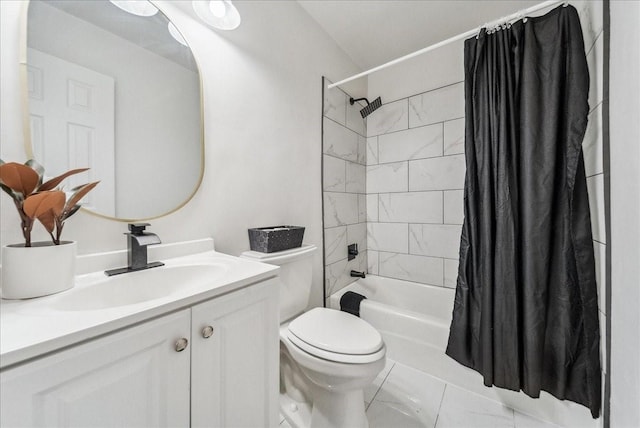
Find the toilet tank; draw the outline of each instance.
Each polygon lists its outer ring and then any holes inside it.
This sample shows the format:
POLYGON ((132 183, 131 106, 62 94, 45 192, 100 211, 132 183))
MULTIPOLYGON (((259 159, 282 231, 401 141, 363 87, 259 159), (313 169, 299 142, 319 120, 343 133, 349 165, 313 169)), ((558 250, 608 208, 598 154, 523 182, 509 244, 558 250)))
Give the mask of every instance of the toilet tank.
POLYGON ((300 247, 284 251, 269 253, 264 253, 253 251, 247 251, 242 253, 240 257, 252 260, 275 265, 280 266, 280 295, 279 299, 280 303, 280 322, 286 321, 303 312, 307 307, 311 290, 312 282, 312 257, 316 250, 316 246, 305 244, 300 247))

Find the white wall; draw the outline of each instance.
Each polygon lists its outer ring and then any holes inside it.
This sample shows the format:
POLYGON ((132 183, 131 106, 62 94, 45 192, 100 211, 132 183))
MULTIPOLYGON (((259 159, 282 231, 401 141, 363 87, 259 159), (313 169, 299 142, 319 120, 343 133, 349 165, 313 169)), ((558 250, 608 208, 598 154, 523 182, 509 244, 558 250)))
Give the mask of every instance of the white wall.
MULTIPOLYGON (((158 5, 183 33, 193 50, 203 74, 205 150, 205 176, 201 187, 191 202, 176 213, 153 221, 150 230, 157 233, 165 243, 210 236, 214 238, 219 251, 236 255, 248 248, 247 228, 280 224, 306 225, 305 242, 322 245, 321 174, 321 75, 335 81, 360 71, 296 2, 279 2, 265 1, 236 3, 242 17, 242 25, 233 32, 217 32, 202 25, 191 16, 190 2, 156 1, 158 5)), ((24 161, 26 156, 22 146, 17 50, 19 2, 0 1, 1 31, 0 67, 1 155, 4 160, 24 161)), ((81 253, 125 248, 125 224, 98 218, 81 212, 69 220, 64 232, 64 238, 78 240, 81 253)), ((4 193, 0 198, 1 210, 0 243, 21 242, 18 217, 10 200, 4 193)), ((314 285, 311 303, 321 305, 322 287, 322 252, 318 251, 314 259, 314 285)), ((366 94, 366 85, 351 91, 366 94)), ((36 238, 47 239, 39 226, 36 238)))
POLYGON ((433 90, 457 82, 462 82, 464 78, 464 41, 460 40, 430 52, 413 58, 395 66, 384 69, 369 76, 368 89, 370 99, 381 95, 383 103, 389 103, 421 93, 433 90))
POLYGON ((640 426, 640 312, 640 125, 640 29, 640 2, 610 1, 610 127, 611 197, 611 313, 611 374, 610 426, 616 428, 634 428, 640 426))

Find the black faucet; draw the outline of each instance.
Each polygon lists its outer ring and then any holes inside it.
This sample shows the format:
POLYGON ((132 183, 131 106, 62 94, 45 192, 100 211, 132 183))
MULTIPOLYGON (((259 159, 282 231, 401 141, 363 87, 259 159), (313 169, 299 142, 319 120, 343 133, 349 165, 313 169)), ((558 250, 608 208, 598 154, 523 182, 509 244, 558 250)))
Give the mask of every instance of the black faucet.
POLYGON ((350 276, 352 277, 356 277, 365 278, 365 273, 364 271, 360 272, 360 271, 351 270, 350 272, 350 276))
POLYGON ((128 266, 123 268, 119 268, 105 271, 106 276, 110 276, 162 266, 165 264, 161 262, 156 262, 148 263, 147 258, 147 246, 161 243, 160 239, 155 233, 145 232, 145 228, 151 224, 147 223, 132 223, 127 225, 130 233, 124 233, 127 235, 128 257, 128 266))

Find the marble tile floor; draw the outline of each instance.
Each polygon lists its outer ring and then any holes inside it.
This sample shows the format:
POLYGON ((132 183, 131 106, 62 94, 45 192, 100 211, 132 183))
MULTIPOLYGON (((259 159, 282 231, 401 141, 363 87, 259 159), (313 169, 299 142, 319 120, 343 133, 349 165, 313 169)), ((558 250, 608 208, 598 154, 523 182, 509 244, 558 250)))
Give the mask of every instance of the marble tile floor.
MULTIPOLYGON (((364 393, 370 428, 478 428, 482 427, 499 428, 558 428, 556 425, 533 418, 494 401, 457 387, 427 374, 402 364, 387 359, 387 365, 369 388, 365 389, 364 393)), ((289 428, 289 424, 281 417, 280 427, 289 428)))

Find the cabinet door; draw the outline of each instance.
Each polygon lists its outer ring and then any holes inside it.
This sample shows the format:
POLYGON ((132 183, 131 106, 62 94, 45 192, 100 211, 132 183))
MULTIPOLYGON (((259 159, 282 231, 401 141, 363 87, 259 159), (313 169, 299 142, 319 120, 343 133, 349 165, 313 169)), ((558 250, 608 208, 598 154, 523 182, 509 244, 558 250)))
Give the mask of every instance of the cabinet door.
POLYGON ((278 366, 279 352, 277 286, 276 280, 269 280, 192 307, 192 427, 275 427, 278 422, 278 366), (203 337, 203 329, 214 328, 209 338, 203 337))
POLYGON ((0 425, 6 427, 187 427, 189 423, 189 388, 190 346, 180 353, 175 350, 175 342, 182 337, 189 338, 190 314, 188 309, 114 333, 10 369, 0 372, 0 386, 1 402, 0 425))

